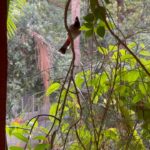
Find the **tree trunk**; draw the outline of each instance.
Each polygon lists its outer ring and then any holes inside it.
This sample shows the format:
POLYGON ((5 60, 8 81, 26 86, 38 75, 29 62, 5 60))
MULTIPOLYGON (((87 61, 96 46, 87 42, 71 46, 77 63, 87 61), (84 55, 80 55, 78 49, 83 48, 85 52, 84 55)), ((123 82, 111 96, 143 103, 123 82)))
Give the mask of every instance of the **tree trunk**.
MULTIPOLYGON (((76 16, 78 16, 80 19, 80 0, 75 0, 71 1, 71 10, 72 18, 72 22, 74 22, 76 16)), ((80 41, 80 37, 78 37, 74 40, 74 44, 75 56, 75 66, 79 66, 80 64, 80 57, 81 57, 79 45, 80 41)))

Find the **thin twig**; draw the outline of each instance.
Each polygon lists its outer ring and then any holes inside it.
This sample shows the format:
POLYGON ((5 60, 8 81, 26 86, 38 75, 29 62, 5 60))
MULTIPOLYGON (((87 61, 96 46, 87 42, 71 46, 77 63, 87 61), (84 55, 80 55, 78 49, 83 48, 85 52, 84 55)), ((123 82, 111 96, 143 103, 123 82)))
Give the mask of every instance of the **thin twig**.
POLYGON ((30 130, 30 132, 28 136, 28 139, 24 147, 24 150, 26 150, 27 147, 30 139, 31 138, 31 134, 35 125, 36 121, 38 120, 39 116, 37 116, 30 130))

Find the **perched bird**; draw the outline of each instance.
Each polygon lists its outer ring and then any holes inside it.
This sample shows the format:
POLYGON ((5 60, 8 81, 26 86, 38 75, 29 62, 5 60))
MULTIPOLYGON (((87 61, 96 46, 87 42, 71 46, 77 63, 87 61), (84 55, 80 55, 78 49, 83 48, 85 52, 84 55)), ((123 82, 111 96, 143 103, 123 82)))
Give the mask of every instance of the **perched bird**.
MULTIPOLYGON (((74 23, 69 26, 69 29, 71 33, 73 40, 79 35, 81 31, 80 30, 80 23, 78 17, 76 17, 74 23)), ((67 49, 71 42, 71 37, 70 39, 69 34, 65 42, 61 48, 60 47, 59 52, 62 52, 60 53, 65 54, 67 49)))

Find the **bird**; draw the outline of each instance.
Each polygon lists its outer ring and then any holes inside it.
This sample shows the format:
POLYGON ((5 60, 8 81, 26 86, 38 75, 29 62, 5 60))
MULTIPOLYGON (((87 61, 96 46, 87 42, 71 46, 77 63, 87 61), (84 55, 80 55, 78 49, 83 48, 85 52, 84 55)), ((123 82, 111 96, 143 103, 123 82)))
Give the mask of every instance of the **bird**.
MULTIPOLYGON (((71 35, 73 39, 73 40, 80 35, 81 31, 80 30, 80 22, 78 17, 76 17, 74 23, 69 26, 69 28, 71 35)), ((63 45, 59 50, 60 53, 65 54, 67 49, 71 42, 71 39, 68 33, 67 38, 63 45)))

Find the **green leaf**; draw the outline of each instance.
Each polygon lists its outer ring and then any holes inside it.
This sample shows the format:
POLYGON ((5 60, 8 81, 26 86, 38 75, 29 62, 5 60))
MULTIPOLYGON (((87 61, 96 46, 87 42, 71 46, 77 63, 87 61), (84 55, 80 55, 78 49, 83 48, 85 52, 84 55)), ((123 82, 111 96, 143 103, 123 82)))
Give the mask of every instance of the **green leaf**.
POLYGON ((94 97, 93 104, 97 104, 99 100, 99 99, 98 95, 94 97))
POLYGON ((142 52, 141 50, 139 54, 145 56, 150 56, 150 52, 146 50, 142 50, 142 52))
POLYGON ((39 136, 36 136, 32 139, 37 140, 46 140, 46 137, 42 135, 37 135, 39 136))
POLYGON ((91 29, 89 28, 88 28, 84 25, 83 24, 80 28, 81 31, 87 31, 91 29))
POLYGON ((35 118, 31 120, 29 124, 31 126, 33 126, 34 123, 34 128, 38 127, 38 120, 37 122, 36 118, 35 118), (35 121, 36 121, 36 122, 35 123, 35 121))
MULTIPOLYGON (((58 103, 53 103, 50 108, 49 113, 51 115, 55 116, 56 114, 57 107, 58 103)), ((53 117, 49 117, 50 121, 52 121, 53 123, 54 119, 53 117)), ((58 124, 58 120, 56 120, 56 124, 58 124)), ((58 111, 61 106, 60 104, 58 109, 58 111)))
POLYGON ((146 95, 147 93, 147 84, 141 83, 139 83, 139 88, 142 94, 146 95))
POLYGON ((115 140, 115 141, 119 139, 118 133, 116 128, 110 128, 104 131, 104 136, 109 139, 115 140))
POLYGON ((13 132, 13 134, 11 135, 13 135, 19 139, 20 140, 24 142, 27 142, 28 140, 28 138, 23 135, 22 134, 17 132, 13 132))
POLYGON ((87 14, 85 17, 84 15, 84 20, 88 22, 93 22, 94 20, 94 15, 91 13, 87 14))
POLYGON ((140 46, 141 48, 145 48, 145 47, 144 43, 141 43, 140 46))
POLYGON ((144 67, 149 67, 150 65, 150 60, 146 60, 148 59, 141 58, 140 61, 146 66, 144 67))
POLYGON ((111 43, 108 47, 110 51, 113 51, 118 50, 118 46, 114 45, 111 45, 111 43))
POLYGON ((118 56, 118 52, 115 51, 112 56, 112 59, 116 60, 118 56))
POLYGON ((80 28, 81 31, 84 31, 93 30, 93 24, 89 23, 83 23, 83 24, 80 28))
POLYGON ((75 94, 71 92, 75 92, 70 89, 69 95, 72 99, 76 99, 76 94, 75 94))
POLYGON ((119 51, 121 55, 122 56, 126 55, 126 50, 124 49, 120 49, 119 51))
POLYGON ((96 29, 96 33, 101 37, 103 38, 105 34, 105 27, 103 26, 98 26, 96 29))
POLYGON ((85 32, 85 37, 87 37, 87 38, 92 36, 93 34, 93 30, 89 30, 85 32))
POLYGON ((87 128, 83 125, 83 126, 77 129, 79 136, 86 146, 87 145, 88 145, 90 141, 91 137, 90 131, 85 129, 87 128))
POLYGON ((82 85, 84 81, 83 72, 79 72, 81 73, 76 74, 75 79, 76 86, 79 88, 81 88, 82 85))
POLYGON ((139 71, 133 70, 132 71, 128 71, 124 74, 123 79, 124 77, 124 81, 133 82, 135 82, 139 77, 140 76, 139 71))
POLYGON ((94 16, 98 19, 100 19, 105 22, 106 18, 106 9, 104 7, 100 6, 98 7, 94 10, 94 16))
POLYGON ((26 3, 26 0, 13 0, 9 1, 8 15, 7 20, 7 28, 8 38, 12 38, 10 37, 14 36, 15 32, 17 28, 15 24, 15 22, 16 24, 18 20, 17 16, 19 15, 19 17, 22 12, 23 14, 23 11, 22 11, 26 3))
POLYGON ((119 92, 120 96, 124 96, 125 94, 125 90, 126 92, 127 87, 123 85, 122 84, 119 88, 119 92))
POLYGON ((40 125, 40 130, 46 134, 48 134, 49 130, 48 129, 41 126, 40 125))
POLYGON ((108 54, 108 50, 106 48, 102 47, 98 47, 98 51, 104 55, 107 55, 108 54))
POLYGON ((69 124, 68 123, 64 123, 61 127, 61 131, 64 133, 67 133, 69 126, 69 124))
POLYGON ((10 145, 9 150, 23 150, 25 149, 17 146, 11 146, 10 145))
POLYGON ((48 149, 50 145, 48 144, 39 144, 35 146, 34 150, 43 150, 48 149))
POLYGON ((130 54, 126 54, 122 56, 121 55, 121 59, 122 61, 127 60, 127 61, 133 59, 133 56, 130 54))
POLYGON ((66 93, 66 89, 64 89, 61 94, 61 98, 59 99, 64 100, 66 93))
POLYGON ((12 135, 13 129, 14 128, 9 128, 9 126, 6 126, 6 132, 10 137, 12 135))
POLYGON ((131 49, 135 47, 136 47, 136 43, 134 42, 129 43, 127 46, 129 46, 127 47, 131 49))
POLYGON ((50 108, 50 115, 55 115, 56 113, 56 111, 58 103, 53 103, 50 108))
POLYGON ((46 96, 48 96, 52 94, 54 92, 60 88, 60 84, 58 83, 55 83, 51 84, 49 88, 48 88, 46 92, 46 96))
POLYGON ((133 98, 132 103, 135 104, 141 100, 142 99, 138 96, 140 95, 135 95, 133 98))

